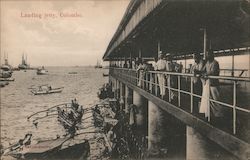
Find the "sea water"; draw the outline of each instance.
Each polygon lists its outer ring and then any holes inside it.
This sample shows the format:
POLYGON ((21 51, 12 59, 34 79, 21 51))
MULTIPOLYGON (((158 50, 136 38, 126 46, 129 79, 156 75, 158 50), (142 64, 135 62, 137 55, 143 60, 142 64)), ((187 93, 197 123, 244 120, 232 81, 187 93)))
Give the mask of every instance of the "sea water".
POLYGON ((108 74, 108 69, 97 69, 89 67, 45 67, 48 71, 48 75, 37 75, 35 70, 19 71, 15 71, 12 77, 16 79, 5 87, 1 89, 1 114, 1 144, 5 148, 23 138, 26 133, 32 133, 33 135, 32 140, 39 140, 55 138, 56 136, 65 134, 65 130, 58 123, 55 119, 48 117, 39 122, 37 128, 31 123, 33 122, 27 120, 27 117, 34 113, 47 109, 58 104, 71 102, 71 100, 76 98, 79 104, 85 108, 90 107, 99 102, 97 95, 98 90, 103 84, 108 82, 108 77, 103 77, 103 73, 108 74), (46 84, 51 85, 52 88, 59 87, 64 87, 63 91, 59 93, 44 95, 33 95, 29 89, 40 85, 44 85, 46 84), (77 74, 69 74, 69 72, 77 72, 77 74))

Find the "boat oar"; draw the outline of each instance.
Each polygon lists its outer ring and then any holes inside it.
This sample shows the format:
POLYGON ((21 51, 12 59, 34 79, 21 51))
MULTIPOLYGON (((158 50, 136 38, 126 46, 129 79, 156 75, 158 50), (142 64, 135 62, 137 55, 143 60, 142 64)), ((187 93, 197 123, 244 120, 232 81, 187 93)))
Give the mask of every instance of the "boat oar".
POLYGON ((38 120, 52 116, 59 115, 57 114, 49 114, 51 115, 42 116, 44 117, 39 117, 34 120, 33 119, 33 123, 38 120))
POLYGON ((87 117, 83 119, 80 120, 83 121, 87 119, 92 118, 94 116, 90 116, 88 117, 87 117))
POLYGON ((58 110, 52 110, 53 109, 57 107, 62 106, 66 109, 68 108, 72 108, 69 106, 68 105, 72 103, 64 103, 57 105, 42 111, 37 112, 33 114, 26 118, 29 120, 31 117, 40 113, 46 112, 51 111, 49 110, 56 111, 58 110))
POLYGON ((100 133, 104 132, 99 130, 97 131, 93 131, 83 132, 76 134, 75 135, 75 136, 84 134, 95 133, 100 133))

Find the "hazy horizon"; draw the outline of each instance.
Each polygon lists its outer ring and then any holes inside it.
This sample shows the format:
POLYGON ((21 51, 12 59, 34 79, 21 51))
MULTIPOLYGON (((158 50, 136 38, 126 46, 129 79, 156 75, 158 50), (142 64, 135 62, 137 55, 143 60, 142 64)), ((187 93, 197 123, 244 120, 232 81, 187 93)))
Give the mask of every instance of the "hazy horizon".
POLYGON ((130 0, 118 0, 114 1, 106 0, 88 0, 86 1, 5 1, 1 1, 1 63, 3 63, 4 53, 8 54, 8 60, 11 65, 16 66, 21 63, 22 55, 24 52, 27 56, 28 62, 31 66, 69 66, 82 65, 86 66, 91 65, 95 65, 97 61, 101 59, 108 45, 120 22, 130 0))

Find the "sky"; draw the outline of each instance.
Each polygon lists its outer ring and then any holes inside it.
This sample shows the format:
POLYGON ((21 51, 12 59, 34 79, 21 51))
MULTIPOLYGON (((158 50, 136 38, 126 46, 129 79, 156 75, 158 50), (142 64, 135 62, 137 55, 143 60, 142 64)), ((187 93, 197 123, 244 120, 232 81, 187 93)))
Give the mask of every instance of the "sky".
POLYGON ((8 55, 8 60, 11 65, 16 66, 21 63, 21 58, 23 53, 27 54, 28 63, 32 66, 71 66, 80 65, 78 66, 92 65, 96 64, 102 57, 109 43, 117 28, 128 5, 129 0, 97 0, 65 1, 61 0, 57 1, 48 0, 44 1, 34 0, 26 0, 16 1, 1 1, 1 64, 3 61, 4 53, 8 55))

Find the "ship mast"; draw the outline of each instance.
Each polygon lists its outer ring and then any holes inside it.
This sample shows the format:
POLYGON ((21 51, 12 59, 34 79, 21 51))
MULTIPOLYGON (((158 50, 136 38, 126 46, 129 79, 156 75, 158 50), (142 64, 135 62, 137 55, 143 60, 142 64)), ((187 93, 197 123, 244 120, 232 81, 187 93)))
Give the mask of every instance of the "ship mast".
POLYGON ((8 54, 7 54, 4 52, 5 65, 8 65, 8 54))
POLYGON ((25 64, 24 59, 24 54, 23 52, 22 59, 22 64, 25 64))

